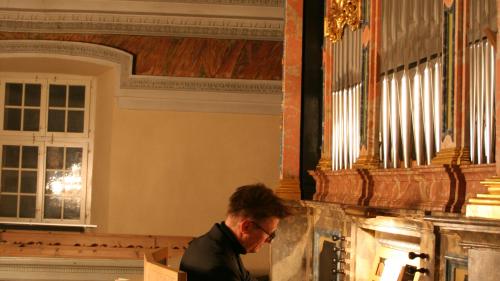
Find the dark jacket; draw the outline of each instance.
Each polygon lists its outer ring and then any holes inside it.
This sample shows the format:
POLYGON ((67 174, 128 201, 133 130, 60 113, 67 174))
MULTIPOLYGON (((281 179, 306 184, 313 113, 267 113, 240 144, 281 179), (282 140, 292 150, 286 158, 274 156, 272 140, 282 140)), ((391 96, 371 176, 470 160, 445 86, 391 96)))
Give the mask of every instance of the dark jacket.
POLYGON ((214 225, 209 232, 193 240, 183 255, 180 266, 180 270, 186 272, 188 281, 255 281, 244 267, 239 254, 245 254, 246 250, 240 244, 230 229, 222 222, 214 225))

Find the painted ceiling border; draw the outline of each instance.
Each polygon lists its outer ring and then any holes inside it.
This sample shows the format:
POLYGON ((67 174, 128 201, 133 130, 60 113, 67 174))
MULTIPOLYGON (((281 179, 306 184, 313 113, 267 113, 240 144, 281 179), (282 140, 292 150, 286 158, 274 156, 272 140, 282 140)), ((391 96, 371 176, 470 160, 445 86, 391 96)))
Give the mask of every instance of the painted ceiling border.
POLYGON ((76 60, 87 59, 99 62, 104 65, 112 64, 120 68, 120 89, 116 96, 118 100, 118 105, 122 108, 148 110, 164 110, 202 112, 219 112, 276 115, 281 114, 282 94, 282 81, 202 78, 132 75, 132 54, 113 48, 89 43, 44 40, 0 40, 0 57, 24 57, 49 55, 62 57, 76 60))

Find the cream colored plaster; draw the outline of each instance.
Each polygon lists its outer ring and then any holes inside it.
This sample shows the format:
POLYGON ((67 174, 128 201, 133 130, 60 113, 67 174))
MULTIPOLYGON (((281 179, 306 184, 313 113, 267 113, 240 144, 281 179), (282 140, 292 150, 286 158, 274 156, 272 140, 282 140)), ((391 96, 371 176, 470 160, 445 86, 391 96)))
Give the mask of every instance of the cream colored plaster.
MULTIPOLYGON (((228 198, 237 186, 257 182, 263 182, 273 187, 277 185, 279 178, 279 166, 280 118, 271 116, 241 115, 206 113, 190 113, 139 111, 118 109, 114 108, 111 154, 111 181, 109 191, 109 217, 106 229, 113 233, 127 233, 169 235, 202 235, 215 223, 224 219, 228 198)), ((268 249, 265 249, 260 256, 251 258, 251 268, 257 267, 258 271, 268 270, 268 249)))
POLYGON ((117 92, 119 83, 118 79, 119 74, 117 69, 111 69, 98 76, 96 88, 97 92, 95 133, 94 148, 93 179, 92 182, 92 199, 91 222, 98 226, 97 232, 105 233, 108 232, 109 196, 109 187, 112 180, 109 172, 111 163, 111 148, 113 116, 112 110, 114 103, 113 93, 117 92))

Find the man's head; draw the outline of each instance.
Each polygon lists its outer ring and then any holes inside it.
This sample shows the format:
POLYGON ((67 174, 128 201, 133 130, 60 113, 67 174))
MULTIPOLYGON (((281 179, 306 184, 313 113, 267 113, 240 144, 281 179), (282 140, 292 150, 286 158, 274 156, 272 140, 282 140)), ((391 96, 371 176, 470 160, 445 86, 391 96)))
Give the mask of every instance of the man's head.
POLYGON ((239 187, 232 195, 230 199, 226 223, 232 230, 243 247, 250 253, 256 252, 261 248, 264 243, 269 242, 273 239, 280 220, 290 215, 290 211, 280 198, 275 195, 273 191, 262 184, 254 184, 239 187))

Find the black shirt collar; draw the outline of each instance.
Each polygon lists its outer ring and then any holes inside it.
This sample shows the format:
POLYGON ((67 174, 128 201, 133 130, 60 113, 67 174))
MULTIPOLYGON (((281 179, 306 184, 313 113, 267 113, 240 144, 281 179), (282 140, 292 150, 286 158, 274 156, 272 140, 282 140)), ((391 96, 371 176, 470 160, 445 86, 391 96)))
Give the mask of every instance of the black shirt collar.
POLYGON ((230 242, 232 249, 238 254, 246 254, 246 250, 237 239, 232 230, 226 225, 224 221, 220 223, 215 224, 223 234, 227 237, 230 242))

